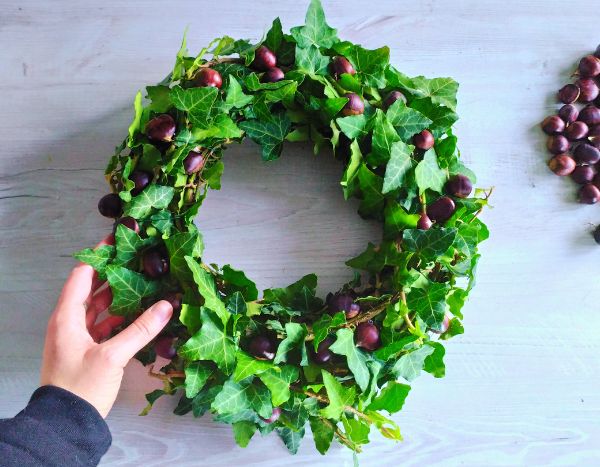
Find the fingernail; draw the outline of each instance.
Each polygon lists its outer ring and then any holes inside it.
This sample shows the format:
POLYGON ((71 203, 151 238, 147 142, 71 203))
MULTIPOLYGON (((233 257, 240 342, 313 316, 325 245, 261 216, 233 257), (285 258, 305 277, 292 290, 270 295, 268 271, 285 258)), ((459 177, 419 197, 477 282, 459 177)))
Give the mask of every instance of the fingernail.
POLYGON ((171 318, 173 310, 171 305, 168 301, 162 300, 155 304, 152 308, 152 312, 162 321, 167 321, 171 318))

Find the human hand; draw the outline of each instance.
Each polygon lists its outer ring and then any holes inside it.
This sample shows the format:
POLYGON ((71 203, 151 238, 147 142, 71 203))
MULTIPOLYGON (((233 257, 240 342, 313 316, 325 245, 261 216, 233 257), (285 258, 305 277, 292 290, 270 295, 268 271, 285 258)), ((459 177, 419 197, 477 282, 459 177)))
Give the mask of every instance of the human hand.
MULTIPOLYGON (((157 302, 142 314, 128 327, 110 339, 105 340, 115 328, 124 322, 121 316, 109 316, 96 324, 98 316, 110 305, 112 298, 110 287, 99 281, 95 272, 91 266, 80 263, 72 271, 64 286, 55 309, 48 324, 41 371, 41 385, 53 385, 68 390, 92 404, 103 417, 107 416, 116 399, 121 383, 125 366, 132 357, 158 334, 168 322, 173 312, 171 304, 164 300, 157 302)), ((97 246, 113 242, 110 235, 97 246)))

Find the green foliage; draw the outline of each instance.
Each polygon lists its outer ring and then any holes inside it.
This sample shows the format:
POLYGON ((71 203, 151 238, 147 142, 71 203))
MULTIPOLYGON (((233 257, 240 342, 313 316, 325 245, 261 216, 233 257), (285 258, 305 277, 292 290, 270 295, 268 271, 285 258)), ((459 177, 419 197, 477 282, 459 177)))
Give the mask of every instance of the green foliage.
MULTIPOLYGON (((182 294, 182 307, 164 333, 177 338, 177 355, 163 370, 166 387, 150 393, 144 415, 159 397, 185 390, 173 413, 200 416, 210 411, 216 421, 231 424, 236 442, 245 447, 258 430, 263 436, 275 430, 291 453, 296 453, 309 423, 318 452, 325 454, 334 440, 358 452, 375 429, 391 440, 401 440, 400 428, 384 414, 400 412, 411 387, 406 385, 424 371, 438 378, 445 374, 443 341, 463 333, 462 310, 475 281, 479 244, 490 236, 486 226, 477 217, 487 202, 487 194, 477 191, 474 198, 454 199, 457 208, 450 219, 424 231, 416 228, 425 204, 443 196, 448 178, 461 172, 475 182, 475 176, 461 161, 457 138, 451 127, 458 118, 456 111, 458 84, 450 78, 407 77, 389 64, 389 47, 372 50, 338 39, 336 30, 327 24, 320 0, 311 0, 305 24, 285 33, 280 20, 275 18, 262 43, 222 36, 194 55, 189 55, 185 34, 172 71, 162 82, 135 96, 133 119, 122 144, 116 148, 105 172, 112 189, 123 201, 124 215, 137 219, 139 234, 119 224, 115 231, 115 244, 80 251, 74 257, 92 266, 111 287, 113 299, 109 312, 132 319, 155 301, 175 292, 182 294), (221 188, 224 148, 247 138, 259 144, 263 161, 276 160, 282 153, 284 142, 311 141, 316 153, 331 150, 342 163, 340 184, 345 199, 356 198, 360 217, 382 223, 383 237, 346 262, 348 266, 364 274, 335 291, 360 305, 361 313, 352 318, 316 296, 317 276, 311 273, 286 287, 269 288, 260 295, 253 280, 229 265, 209 265, 204 261, 202 235, 192 223, 209 191, 221 188), (273 50, 286 78, 272 84, 251 63, 260 44, 273 50), (177 128, 172 141, 157 145, 145 135, 146 122, 164 112, 173 117, 177 128), (148 247, 164 252, 169 264, 168 273, 158 279, 145 277, 140 258, 148 247), (374 352, 356 346, 356 325, 370 319, 380 331, 381 346, 374 352), (223 88, 198 87, 194 79, 201 68, 211 68, 222 74, 223 88), (252 355, 249 343, 259 334, 274 341, 273 360, 252 355), (365 103, 364 114, 343 116, 348 91, 359 94, 365 103), (413 136, 426 128, 435 136, 435 147, 423 153, 412 145, 413 136), (133 197, 131 175, 136 169, 152 173, 152 183, 133 197), (334 77, 330 66, 334 56, 345 56, 356 72, 334 77), (183 161, 192 150, 202 155, 205 164, 195 174, 186 174, 183 161), (325 340, 334 358, 320 365, 314 355, 325 340), (389 106, 383 100, 394 90, 406 95, 389 106), (275 408, 282 412, 277 420, 267 424, 275 408)), ((136 356, 145 364, 155 361, 152 343, 136 356)))

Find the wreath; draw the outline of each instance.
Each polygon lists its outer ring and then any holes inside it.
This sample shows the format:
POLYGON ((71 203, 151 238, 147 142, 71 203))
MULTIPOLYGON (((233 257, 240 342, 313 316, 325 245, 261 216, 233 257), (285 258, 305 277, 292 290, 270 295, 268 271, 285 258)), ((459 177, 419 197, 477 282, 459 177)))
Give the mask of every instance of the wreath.
POLYGON ((160 396, 184 390, 174 413, 213 414, 216 421, 232 424, 236 443, 245 447, 255 433, 277 432, 291 452, 295 453, 309 423, 317 450, 324 454, 334 439, 358 453, 373 429, 390 439, 401 440, 398 425, 387 415, 400 411, 413 381, 423 370, 439 378, 445 374, 443 341, 463 332, 461 309, 474 283, 478 244, 488 237, 488 229, 478 218, 490 192, 472 191, 475 175, 461 163, 454 133, 457 83, 450 78, 408 77, 389 64, 389 47, 370 50, 339 38, 327 23, 319 0, 312 0, 304 24, 284 34, 278 17, 260 44, 224 37, 215 40, 195 57, 188 55, 185 35, 172 72, 158 85, 146 87, 146 102, 138 92, 134 103, 135 115, 127 136, 111 158, 105 173, 113 191, 99 201, 100 214, 115 219, 115 244, 80 251, 75 257, 93 266, 112 288, 111 314, 125 316, 125 327, 147 306, 161 298, 171 301, 176 313, 164 332, 136 357, 147 366, 159 356, 170 362, 152 375, 163 380, 164 388, 148 393, 146 413, 160 396), (242 270, 202 262, 203 237, 193 222, 209 189, 219 189, 225 147, 246 137, 259 144, 264 162, 279 158, 284 141, 313 141, 315 155, 328 146, 343 163, 341 185, 345 198, 359 198, 359 215, 383 223, 383 239, 346 263, 355 270, 354 278, 323 300, 316 296, 317 277, 313 273, 286 287, 266 289, 260 298, 255 284, 242 270))

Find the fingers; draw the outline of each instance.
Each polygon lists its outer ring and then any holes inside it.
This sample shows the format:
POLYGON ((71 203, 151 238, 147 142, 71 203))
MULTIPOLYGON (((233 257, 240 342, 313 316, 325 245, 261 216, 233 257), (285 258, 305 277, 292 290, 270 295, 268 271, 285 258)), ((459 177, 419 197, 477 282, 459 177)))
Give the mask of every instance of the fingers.
MULTIPOLYGON (((110 245, 114 244, 114 235, 111 233, 99 242, 93 249, 97 249, 104 245, 110 245)), ((92 294, 106 282, 99 279, 95 272, 91 289, 92 294)), ((87 300, 91 299, 90 295, 87 300)))
POLYGON ((90 293, 91 289, 94 272, 93 268, 87 264, 79 263, 71 272, 65 283, 59 299, 59 305, 57 308, 57 313, 64 314, 79 315, 87 298, 90 293))
POLYGON ((101 289, 93 295, 90 301, 86 315, 86 325, 89 330, 95 323, 99 315, 109 307, 112 302, 112 293, 110 287, 106 287, 101 289))
POLYGON ((117 354, 119 363, 125 366, 130 359, 141 349, 151 341, 164 327, 168 322, 172 315, 173 311, 171 304, 167 301, 161 300, 148 309, 141 315, 130 325, 120 333, 104 343, 103 345, 111 347, 111 353, 117 354))
POLYGON ((121 325, 125 319, 123 316, 109 316, 103 320, 99 323, 94 326, 90 329, 90 334, 95 341, 100 342, 108 338, 115 328, 121 325))

